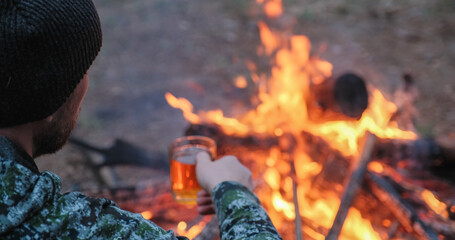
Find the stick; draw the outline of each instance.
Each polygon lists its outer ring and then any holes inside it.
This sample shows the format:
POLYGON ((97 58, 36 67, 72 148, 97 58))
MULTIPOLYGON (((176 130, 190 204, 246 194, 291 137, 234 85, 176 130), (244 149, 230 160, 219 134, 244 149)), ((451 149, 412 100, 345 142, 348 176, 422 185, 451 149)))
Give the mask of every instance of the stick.
POLYGON ((326 235, 326 240, 337 240, 343 226, 346 217, 350 207, 357 193, 360 186, 363 181, 367 166, 371 159, 371 155, 376 137, 371 132, 367 132, 365 136, 365 141, 360 155, 356 162, 352 165, 351 170, 351 174, 342 197, 339 209, 336 216, 332 226, 327 236, 326 235))
POLYGON ((290 164, 291 168, 291 175, 293 183, 293 200, 295 215, 294 223, 295 225, 295 232, 296 240, 302 240, 302 225, 300 213, 299 208, 299 204, 297 193, 297 177, 295 168, 294 163, 294 152, 296 145, 296 140, 292 134, 284 134, 279 140, 279 145, 284 159, 287 159, 290 164))
MULTIPOLYGON (((295 230, 296 240, 301 240, 303 239, 302 234, 302 225, 300 213, 299 208, 299 204, 297 192, 297 184, 294 178, 293 179, 293 198, 295 213, 295 217, 294 221, 295 225, 295 230)), ((295 177, 295 170, 292 164, 293 173, 295 177)))

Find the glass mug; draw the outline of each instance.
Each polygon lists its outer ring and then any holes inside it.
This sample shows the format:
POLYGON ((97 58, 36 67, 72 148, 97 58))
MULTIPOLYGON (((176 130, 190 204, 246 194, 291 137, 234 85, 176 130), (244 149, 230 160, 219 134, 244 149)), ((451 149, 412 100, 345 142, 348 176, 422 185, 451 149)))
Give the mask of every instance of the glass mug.
POLYGON ((197 180, 196 171, 196 156, 200 151, 204 151, 208 153, 213 161, 216 156, 216 145, 215 141, 207 137, 201 136, 186 136, 175 139, 169 146, 170 175, 173 197, 177 202, 187 204, 196 204, 197 192, 202 189, 197 180))

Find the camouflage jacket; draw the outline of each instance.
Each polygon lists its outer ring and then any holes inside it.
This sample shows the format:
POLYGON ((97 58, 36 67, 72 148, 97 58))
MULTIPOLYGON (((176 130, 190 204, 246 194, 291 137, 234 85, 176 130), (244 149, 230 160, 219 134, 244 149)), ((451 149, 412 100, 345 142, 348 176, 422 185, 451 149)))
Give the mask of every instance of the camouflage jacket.
MULTIPOLYGON (((166 231, 149 220, 144 219, 141 215, 122 210, 109 200, 88 197, 78 192, 60 193, 61 181, 58 176, 50 172, 44 172, 40 173, 34 161, 26 152, 4 137, 0 137, 0 239, 188 239, 184 237, 176 237, 172 230, 166 231)), ((281 239, 265 211, 254 194, 238 183, 230 182, 220 183, 214 190, 213 197, 220 223, 221 239, 281 239)))

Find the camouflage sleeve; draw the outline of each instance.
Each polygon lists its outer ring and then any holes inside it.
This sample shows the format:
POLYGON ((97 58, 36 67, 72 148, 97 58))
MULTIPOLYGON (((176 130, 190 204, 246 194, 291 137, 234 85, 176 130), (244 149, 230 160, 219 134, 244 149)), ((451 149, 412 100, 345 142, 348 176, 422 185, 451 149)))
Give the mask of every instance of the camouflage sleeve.
POLYGON ((274 226, 265 210, 261 205, 257 197, 243 185, 235 182, 223 182, 215 187, 213 193, 213 200, 220 223, 221 240, 246 239, 282 239, 274 226))

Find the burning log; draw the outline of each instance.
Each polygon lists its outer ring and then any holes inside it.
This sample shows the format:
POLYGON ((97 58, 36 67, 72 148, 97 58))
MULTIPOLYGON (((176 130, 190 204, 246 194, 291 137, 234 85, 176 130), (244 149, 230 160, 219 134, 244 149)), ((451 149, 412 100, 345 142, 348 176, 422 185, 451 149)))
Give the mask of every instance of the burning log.
POLYGON ((371 155, 376 138, 372 133, 366 132, 365 140, 363 148, 359 158, 356 162, 352 167, 351 174, 349 178, 348 183, 345 188, 338 211, 333 224, 326 238, 328 240, 337 240, 340 233, 349 209, 350 208, 360 186, 362 182, 367 169, 367 166, 371 159, 371 155))
POLYGON ((434 230, 429 227, 421 220, 416 212, 409 204, 405 202, 391 185, 387 181, 372 173, 368 173, 366 179, 371 191, 380 201, 384 203, 395 216, 397 219, 408 232, 414 232, 418 235, 420 239, 427 239, 438 240, 438 235, 434 231, 434 230))
POLYGON ((423 223, 427 228, 445 236, 455 238, 455 224, 453 217, 454 208, 452 208, 453 201, 455 194, 453 187, 447 182, 436 178, 423 170, 414 170, 413 173, 421 177, 418 179, 409 179, 409 176, 398 171, 391 167, 384 164, 381 171, 377 174, 373 174, 376 178, 370 177, 372 180, 367 179, 370 185, 372 184, 379 185, 379 190, 374 187, 370 187, 377 198, 384 202, 397 217, 399 219, 405 217, 400 221, 408 232, 412 231, 415 224, 411 224, 417 217, 419 220, 418 224, 423 223), (426 188, 436 190, 439 194, 437 199, 435 194, 426 188), (385 188, 387 190, 378 191, 385 188), (406 205, 400 204, 405 203, 406 205))
MULTIPOLYGON (((398 167, 399 160, 407 159, 408 168, 420 171, 430 171, 434 175, 448 180, 455 183, 455 175, 452 174, 455 170, 455 140, 449 136, 450 137, 438 137, 420 138, 413 141, 407 141, 405 142, 387 139, 379 139, 376 144, 373 154, 376 159, 381 159, 381 161, 394 168, 398 167)), ((400 164, 404 164, 402 160, 400 164)))
POLYGON ((316 122, 324 121, 343 120, 359 120, 368 105, 368 94, 364 80, 358 75, 351 73, 346 73, 336 78, 330 78, 319 84, 310 86, 310 91, 311 95, 307 103, 309 109, 310 119, 316 122))

